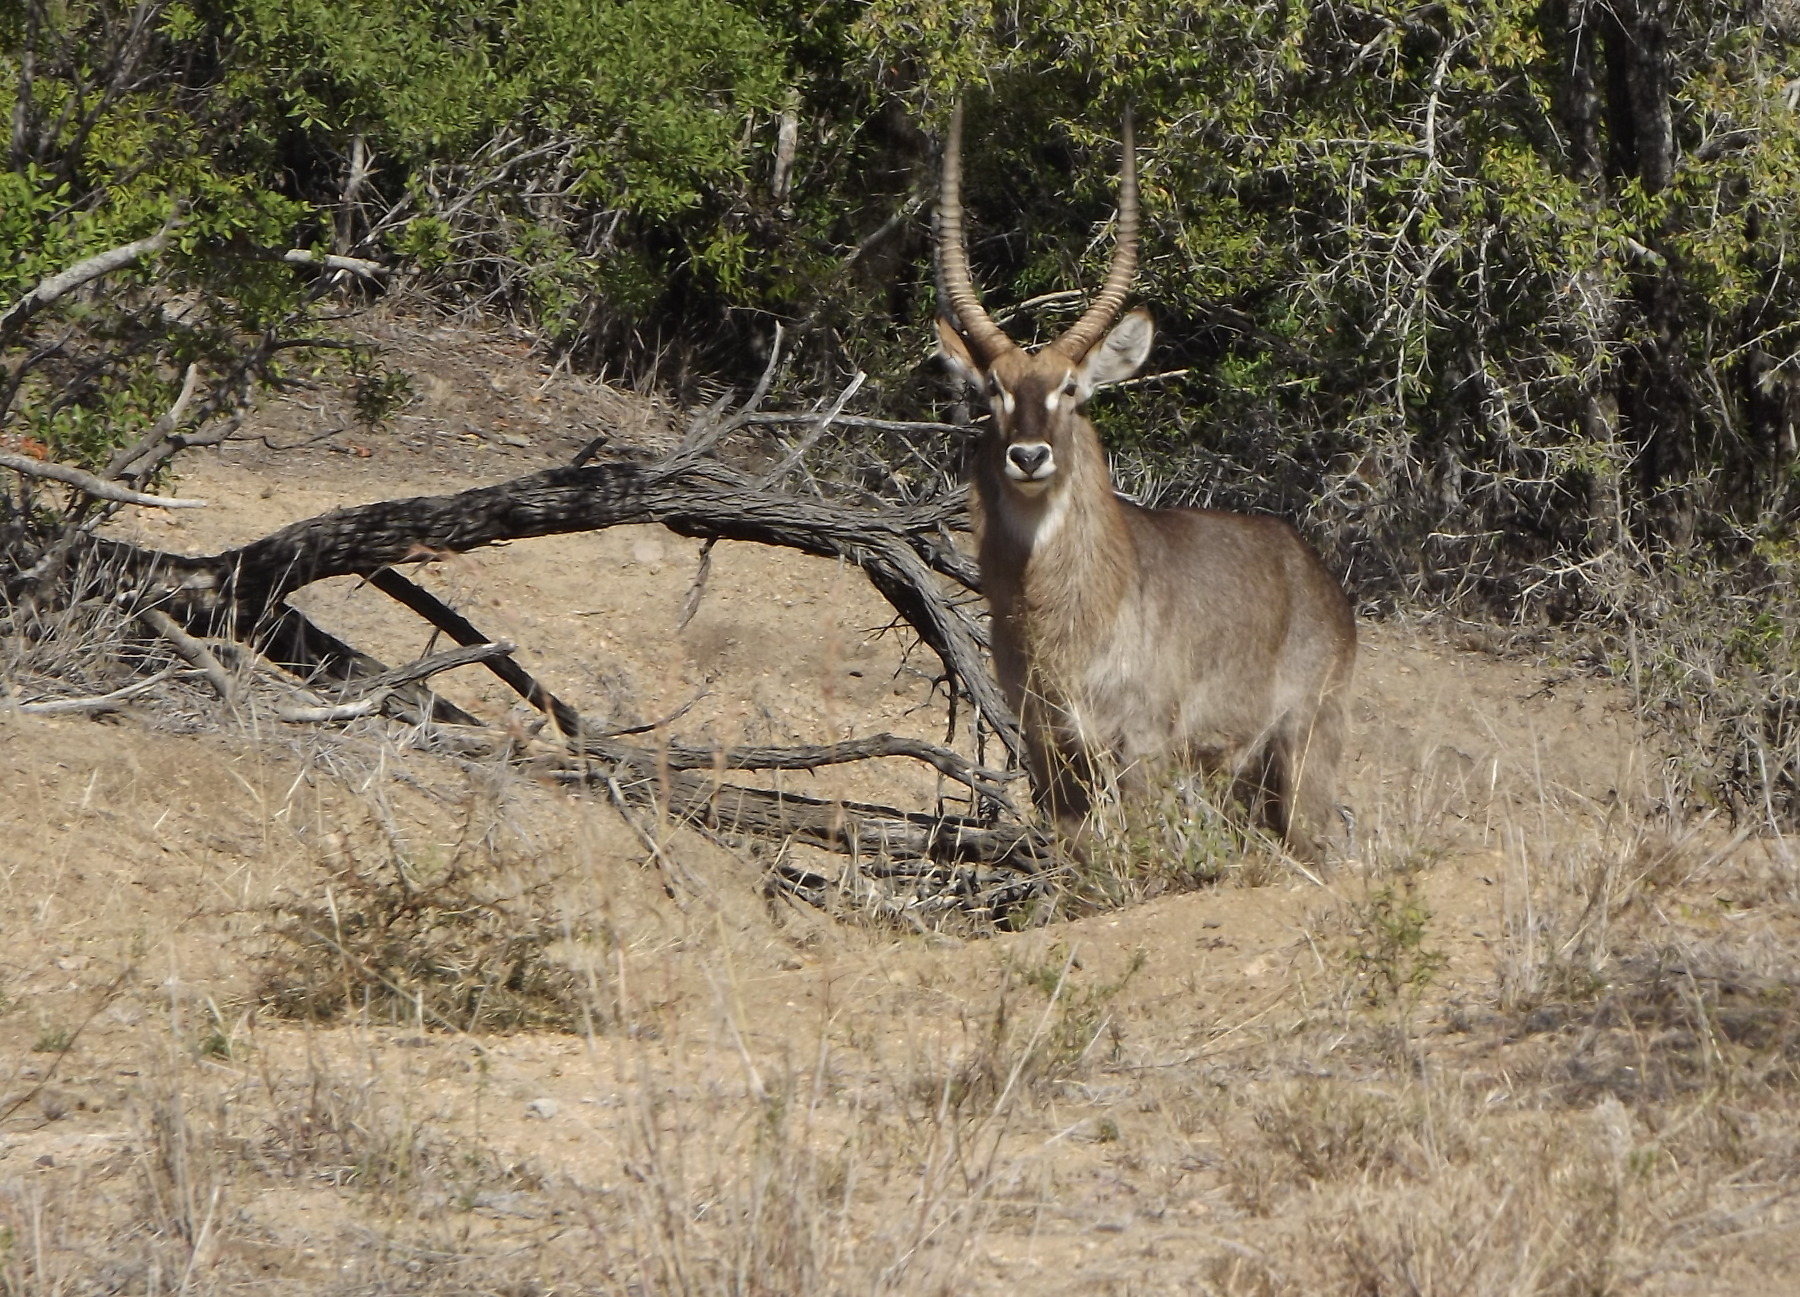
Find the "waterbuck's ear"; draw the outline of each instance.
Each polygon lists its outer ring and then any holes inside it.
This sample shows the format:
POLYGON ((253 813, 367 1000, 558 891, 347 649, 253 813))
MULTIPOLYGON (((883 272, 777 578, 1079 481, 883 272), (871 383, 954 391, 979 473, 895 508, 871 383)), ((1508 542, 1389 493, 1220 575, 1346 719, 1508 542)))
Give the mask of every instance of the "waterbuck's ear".
POLYGON ((938 352, 952 374, 972 387, 981 388, 981 365, 976 364, 976 354, 968 349, 968 343, 950 322, 941 316, 935 319, 938 326, 938 352))
POLYGON ((1154 327, 1149 313, 1140 307, 1126 314, 1084 359, 1077 371, 1078 379, 1088 391, 1129 378, 1142 366, 1150 352, 1154 336, 1154 327))
POLYGON ((952 373, 968 385, 980 389, 983 379, 983 374, 965 340, 953 325, 941 315, 935 318, 940 351, 952 373))

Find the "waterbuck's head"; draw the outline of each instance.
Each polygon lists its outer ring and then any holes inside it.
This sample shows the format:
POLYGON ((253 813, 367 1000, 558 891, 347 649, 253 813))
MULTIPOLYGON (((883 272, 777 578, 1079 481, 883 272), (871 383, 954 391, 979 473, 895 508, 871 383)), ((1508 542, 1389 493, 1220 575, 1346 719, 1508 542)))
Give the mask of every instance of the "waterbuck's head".
POLYGON ((937 228, 940 310, 954 313, 953 321, 941 313, 936 322, 941 350, 953 370, 983 393, 992 413, 992 428, 982 454, 990 486, 1016 498, 1033 499, 1059 494, 1082 468, 1097 464, 1104 484, 1104 460, 1082 407, 1097 388, 1130 377, 1148 357, 1154 330, 1147 311, 1134 309, 1108 331, 1129 290, 1137 260, 1138 205, 1130 114, 1124 118, 1117 240, 1111 265, 1102 289, 1083 316, 1063 334, 1033 354, 1020 347, 985 313, 972 282, 963 237, 960 187, 961 105, 954 112, 945 148, 937 228))

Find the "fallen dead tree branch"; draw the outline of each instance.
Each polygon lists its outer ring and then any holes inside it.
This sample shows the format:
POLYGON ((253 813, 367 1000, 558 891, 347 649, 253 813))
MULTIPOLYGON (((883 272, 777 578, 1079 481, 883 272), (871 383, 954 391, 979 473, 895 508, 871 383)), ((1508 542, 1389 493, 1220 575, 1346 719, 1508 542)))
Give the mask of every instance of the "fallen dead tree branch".
MULTIPOLYGON (((803 770, 884 757, 907 757, 927 764, 1003 810, 1017 812, 1002 786, 1012 775, 978 767, 952 750, 916 740, 885 734, 820 746, 707 748, 678 745, 661 745, 654 753, 615 741, 622 733, 641 732, 646 726, 608 732, 600 730, 555 696, 509 656, 514 646, 489 640, 478 628, 431 593, 388 568, 371 576, 371 584, 394 597, 468 648, 439 657, 458 658, 452 665, 480 662, 524 699, 554 720, 559 731, 584 755, 629 766, 651 763, 665 769, 803 770)), ((425 663, 415 663, 360 682, 367 688, 402 682, 425 663)))
POLYGON ((877 804, 818 798, 726 782, 692 771, 658 771, 653 752, 641 751, 619 769, 558 765, 549 772, 561 783, 589 786, 615 781, 625 799, 716 832, 798 842, 871 862, 890 859, 985 865, 1017 874, 1039 875, 1050 866, 1053 854, 1050 839, 1035 827, 1017 823, 989 825, 967 817, 905 811, 877 804))
POLYGON ((854 563, 943 663, 953 732, 958 698, 971 703, 978 731, 996 735, 1017 760, 1018 730, 984 662, 984 634, 971 608, 978 581, 974 563, 956 549, 949 530, 965 518, 961 493, 905 508, 795 496, 744 474, 710 454, 726 431, 746 424, 757 397, 735 414, 721 401, 695 420, 679 449, 660 463, 620 460, 546 470, 502 484, 448 495, 384 501, 306 519, 232 551, 197 557, 156 552, 110 538, 84 536, 82 543, 119 575, 126 607, 172 642, 226 639, 247 644, 276 665, 309 680, 337 681, 337 697, 311 695, 320 705, 282 707, 286 720, 327 724, 387 710, 411 719, 473 720, 419 684, 435 672, 480 662, 554 722, 567 754, 522 747, 516 734, 459 744, 472 753, 501 751, 566 783, 605 787, 613 797, 712 833, 779 843, 772 880, 797 895, 816 900, 833 886, 900 914, 949 905, 998 913, 1041 891, 1055 850, 1044 832, 1023 823, 1005 784, 1018 776, 986 767, 946 747, 886 733, 829 744, 798 747, 635 745, 589 722, 550 692, 468 619, 396 568, 502 542, 652 522, 703 541, 746 540, 854 563), (289 603, 288 596, 315 581, 358 575, 443 631, 461 647, 392 670, 325 632, 289 603), (969 814, 917 811, 743 786, 721 778, 725 771, 806 770, 894 756, 922 762, 969 791, 969 814), (836 883, 793 863, 786 847, 813 846, 851 858, 836 883))
MULTIPOLYGON (((465 618, 428 591, 391 569, 382 569, 369 576, 370 584, 398 601, 452 637, 459 644, 470 648, 488 646, 494 643, 465 618)), ((555 697, 511 658, 510 645, 506 652, 484 654, 478 660, 526 701, 552 718, 565 736, 578 737, 588 729, 576 710, 555 697)))
POLYGON ((434 675, 470 665, 484 664, 493 659, 506 656, 516 649, 516 645, 506 641, 489 641, 429 655, 406 664, 354 682, 354 689, 371 692, 427 679, 434 675))
POLYGON ((282 704, 275 709, 278 719, 295 724, 319 724, 344 722, 377 714, 382 709, 393 692, 392 687, 381 687, 353 701, 336 704, 316 705, 282 704))
POLYGON ((972 590, 978 586, 973 563, 954 549, 947 527, 963 515, 960 495, 909 509, 838 504, 759 488, 734 469, 710 458, 683 455, 663 465, 622 462, 548 470, 506 483, 448 495, 379 502, 303 520, 248 545, 213 556, 170 555, 100 538, 91 542, 137 577, 142 601, 168 610, 197 634, 252 639, 261 649, 287 595, 317 580, 344 575, 362 575, 387 588, 382 569, 507 541, 635 523, 659 523, 685 536, 759 542, 855 563, 943 662, 949 687, 970 699, 985 724, 1018 757, 1017 727, 982 659, 982 635, 970 613, 945 596, 940 575, 972 590))
POLYGON ((335 704, 303 705, 294 704, 277 707, 279 719, 295 723, 329 723, 361 718, 381 711, 400 687, 427 679, 437 674, 510 654, 517 647, 507 641, 481 643, 431 655, 369 677, 356 679, 339 691, 354 696, 335 704))
MULTIPOLYGON (((258 630, 253 643, 264 659, 279 668, 310 682, 331 681, 342 687, 370 687, 369 681, 382 680, 391 670, 382 662, 325 631, 296 608, 285 604, 258 630)), ((385 708, 410 721, 434 721, 447 724, 479 726, 479 720, 415 680, 396 684, 385 708)))
MULTIPOLYGON (((906 757, 928 764, 950 779, 1010 811, 1017 811, 1003 789, 1003 784, 1019 775, 976 767, 953 751, 928 743, 886 733, 826 745, 781 747, 749 746, 713 749, 675 745, 657 748, 656 758, 672 770, 808 770, 865 760, 892 757, 906 757)), ((610 758, 618 752, 615 744, 597 742, 584 745, 589 754, 610 758)))

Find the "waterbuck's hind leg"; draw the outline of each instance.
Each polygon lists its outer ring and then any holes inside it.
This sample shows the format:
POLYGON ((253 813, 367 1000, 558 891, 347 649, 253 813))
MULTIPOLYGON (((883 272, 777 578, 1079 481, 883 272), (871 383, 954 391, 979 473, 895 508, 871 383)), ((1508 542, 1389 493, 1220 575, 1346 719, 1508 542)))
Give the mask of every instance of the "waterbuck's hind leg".
POLYGON ((1298 859, 1312 864, 1322 861, 1338 820, 1335 810, 1337 770, 1343 742, 1344 716, 1341 698, 1332 691, 1310 710, 1297 709, 1284 720, 1274 742, 1276 769, 1274 773, 1280 789, 1279 825, 1287 850, 1298 859))

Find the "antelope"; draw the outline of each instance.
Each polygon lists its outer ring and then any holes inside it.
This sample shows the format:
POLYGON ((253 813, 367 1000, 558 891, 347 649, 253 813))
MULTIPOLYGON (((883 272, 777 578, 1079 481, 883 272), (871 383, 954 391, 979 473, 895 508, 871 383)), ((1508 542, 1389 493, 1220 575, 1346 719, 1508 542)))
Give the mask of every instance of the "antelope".
POLYGON ((1125 797, 1141 794, 1155 778, 1179 771, 1223 772, 1244 790, 1295 858, 1321 860, 1328 835, 1357 635, 1351 605, 1314 550, 1281 519, 1202 509, 1146 507, 1117 495, 1102 444, 1082 409, 1096 390, 1135 374, 1150 354, 1154 325, 1142 306, 1117 318, 1135 274, 1138 239, 1138 197, 1130 116, 1125 116, 1115 250, 1101 292, 1071 328, 1036 352, 1023 350, 985 313, 972 282, 963 235, 960 104, 945 143, 936 240, 940 293, 938 344, 952 372, 984 396, 992 418, 976 450, 973 472, 981 580, 990 611, 993 660, 1002 691, 1020 721, 1036 802, 1070 836, 1079 837, 1101 779, 1114 775, 1125 797))

